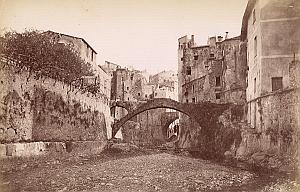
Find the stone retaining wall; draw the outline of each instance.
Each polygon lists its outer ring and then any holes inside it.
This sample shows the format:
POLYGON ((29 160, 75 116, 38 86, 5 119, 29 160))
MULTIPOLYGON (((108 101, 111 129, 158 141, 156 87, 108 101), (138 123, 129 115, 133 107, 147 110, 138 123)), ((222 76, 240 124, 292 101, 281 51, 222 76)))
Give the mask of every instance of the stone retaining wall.
MULTIPOLYGON (((37 146, 44 146, 50 142, 95 142, 106 143, 107 139, 111 134, 111 121, 109 103, 108 99, 103 94, 93 95, 87 92, 85 93, 73 86, 55 80, 47 77, 35 78, 35 74, 30 74, 30 72, 25 70, 18 73, 7 66, 4 68, 4 63, 0 62, 0 91, 0 142, 6 145, 6 149, 11 148, 6 144, 25 143, 19 145, 25 147, 28 152, 34 154, 36 150, 40 149, 42 153, 44 149, 37 146), (38 144, 42 141, 43 144, 38 144)), ((17 147, 15 151, 20 151, 17 147)), ((23 154, 23 151, 17 154, 23 154)))

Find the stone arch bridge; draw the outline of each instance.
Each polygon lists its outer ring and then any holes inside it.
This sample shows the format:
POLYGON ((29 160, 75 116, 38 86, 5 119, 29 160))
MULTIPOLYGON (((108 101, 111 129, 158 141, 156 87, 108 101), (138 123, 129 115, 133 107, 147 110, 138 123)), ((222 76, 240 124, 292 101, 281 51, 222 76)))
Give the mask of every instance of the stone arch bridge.
POLYGON ((111 109, 115 107, 121 107, 127 109, 128 114, 123 117, 119 120, 114 123, 112 127, 112 136, 113 138, 121 127, 123 125, 129 120, 135 116, 143 112, 151 109, 162 108, 167 108, 176 110, 185 114, 200 125, 202 128, 206 128, 208 126, 204 126, 212 122, 216 123, 218 116, 231 106, 231 104, 218 104, 209 102, 193 103, 181 103, 171 99, 167 98, 156 98, 154 99, 140 102, 112 101, 111 104, 111 109))

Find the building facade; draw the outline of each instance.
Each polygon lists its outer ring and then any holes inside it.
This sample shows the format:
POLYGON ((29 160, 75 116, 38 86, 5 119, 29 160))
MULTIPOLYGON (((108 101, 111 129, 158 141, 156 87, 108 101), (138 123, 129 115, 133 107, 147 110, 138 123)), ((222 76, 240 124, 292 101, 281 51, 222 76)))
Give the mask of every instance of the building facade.
POLYGON ((93 67, 97 66, 96 65, 96 60, 97 52, 82 38, 69 35, 55 32, 51 31, 47 31, 46 33, 51 35, 56 40, 60 43, 71 45, 73 48, 85 62, 89 63, 93 67))
POLYGON ((94 84, 99 85, 100 93, 105 95, 107 98, 107 103, 110 97, 110 79, 109 74, 108 74, 98 65, 96 60, 97 52, 82 38, 69 35, 55 32, 51 31, 48 31, 44 33, 46 33, 50 35, 55 40, 59 43, 62 43, 67 45, 71 45, 72 47, 80 57, 85 62, 90 65, 91 69, 91 72, 94 74, 91 76, 83 76, 82 79, 82 86, 86 86, 94 84))
POLYGON ((242 40, 247 43, 247 65, 248 69, 247 76, 247 121, 256 132, 262 136, 260 147, 264 149, 270 149, 279 152, 295 152, 299 135, 299 84, 300 75, 299 70, 300 46, 300 2, 292 0, 278 1, 280 0, 249 0, 243 19, 241 35, 242 40))
POLYGON ((186 36, 179 39, 178 56, 178 80, 179 102, 194 102, 208 101, 218 103, 224 103, 228 102, 242 104, 245 100, 245 91, 246 83, 244 78, 246 70, 245 56, 243 53, 243 49, 245 49, 245 45, 241 42, 239 37, 229 38, 224 38, 220 36, 216 37, 210 37, 208 40, 208 44, 203 46, 197 46, 194 41, 194 36, 192 35, 191 39, 186 36))

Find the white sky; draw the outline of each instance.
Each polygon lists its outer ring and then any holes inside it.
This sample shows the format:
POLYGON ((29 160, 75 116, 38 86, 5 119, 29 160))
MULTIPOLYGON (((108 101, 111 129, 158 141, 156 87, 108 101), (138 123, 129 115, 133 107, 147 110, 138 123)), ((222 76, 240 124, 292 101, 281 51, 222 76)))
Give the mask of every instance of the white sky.
POLYGON ((103 64, 107 60, 125 66, 132 66, 137 69, 143 70, 145 69, 150 73, 156 73, 163 70, 177 70, 177 41, 181 36, 194 34, 197 44, 206 44, 208 36, 220 35, 224 36, 227 30, 230 37, 236 36, 240 35, 242 17, 248 0, 0 0, 0 24, 1 32, 8 30, 16 30, 21 32, 27 29, 50 30, 84 38, 98 53, 97 58, 97 64, 103 64))

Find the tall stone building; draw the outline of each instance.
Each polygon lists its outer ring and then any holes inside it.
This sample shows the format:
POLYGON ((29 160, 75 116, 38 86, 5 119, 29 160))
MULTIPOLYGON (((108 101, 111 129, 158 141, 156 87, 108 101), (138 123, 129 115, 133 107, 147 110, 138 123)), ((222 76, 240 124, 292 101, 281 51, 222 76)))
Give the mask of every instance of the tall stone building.
POLYGON ((262 150, 270 150, 281 153, 294 153, 297 147, 297 142, 299 139, 299 119, 300 115, 299 111, 300 107, 299 94, 299 84, 300 74, 299 70, 300 46, 300 1, 290 0, 249 0, 243 19, 242 25, 241 40, 247 43, 247 64, 248 68, 247 79, 247 121, 259 136, 257 140, 251 142, 256 143, 256 147, 262 150))
POLYGON ((209 37, 207 45, 197 46, 194 41, 194 37, 193 34, 190 40, 186 35, 178 40, 179 44, 178 51, 178 58, 179 102, 192 102, 209 101, 219 103, 224 103, 228 102, 235 103, 243 103, 245 100, 245 89, 246 85, 244 77, 245 77, 246 66, 243 51, 245 49, 245 45, 240 41, 240 37, 229 38, 225 37, 224 41, 222 36, 214 37, 209 37))
MULTIPOLYGON (((195 43, 193 34, 190 39, 186 36, 179 38, 178 43, 178 80, 179 102, 192 102, 194 103, 207 101, 215 103, 232 103, 241 105, 245 103, 246 91, 246 44, 240 41, 240 37, 228 38, 228 32, 224 38, 221 36, 208 38, 207 45, 198 46, 195 43)), ((207 149, 206 143, 216 141, 217 137, 208 139, 204 137, 198 124, 194 122, 186 115, 180 113, 179 124, 179 139, 176 144, 181 148, 194 148, 202 151, 207 149)))

